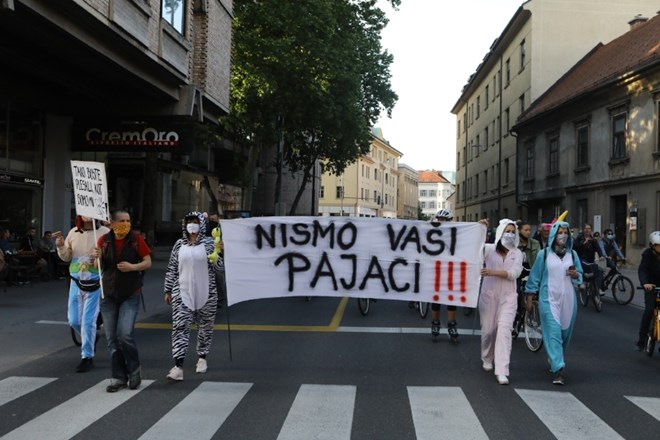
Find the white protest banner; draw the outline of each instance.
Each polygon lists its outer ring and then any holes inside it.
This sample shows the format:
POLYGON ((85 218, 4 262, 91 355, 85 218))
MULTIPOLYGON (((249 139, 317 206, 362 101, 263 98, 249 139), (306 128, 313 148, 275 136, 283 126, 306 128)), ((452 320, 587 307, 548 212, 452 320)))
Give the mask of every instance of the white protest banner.
POLYGON ((71 165, 76 213, 79 215, 105 221, 109 220, 107 188, 107 184, 104 163, 97 162, 77 161, 72 160, 71 165))
POLYGON ((376 218, 320 217, 262 217, 220 221, 223 235, 228 305, 252 299, 297 296, 342 296, 429 302, 474 307, 477 303, 486 227, 478 223, 447 222, 440 225, 419 221, 376 218))

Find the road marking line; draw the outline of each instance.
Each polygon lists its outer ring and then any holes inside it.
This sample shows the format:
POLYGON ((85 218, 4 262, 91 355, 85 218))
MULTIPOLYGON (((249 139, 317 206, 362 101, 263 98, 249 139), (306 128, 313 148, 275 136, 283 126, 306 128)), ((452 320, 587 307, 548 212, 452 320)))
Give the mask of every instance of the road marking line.
POLYGON ((0 381, 0 406, 34 391, 58 379, 57 378, 35 377, 25 377, 11 376, 0 381))
POLYGON ((292 405, 277 439, 282 440, 318 440, 322 439, 335 440, 345 439, 350 440, 356 391, 356 386, 350 385, 316 385, 302 384, 292 405))
POLYGON ((2 440, 18 440, 46 438, 50 440, 67 440, 76 435, 103 416, 119 406, 151 384, 153 380, 143 380, 140 389, 113 393, 108 393, 104 390, 108 384, 107 379, 103 381, 33 419, 2 437, 2 440))
POLYGON ((203 382, 139 438, 141 440, 162 439, 166 438, 181 439, 191 438, 191 434, 196 440, 211 439, 253 385, 252 383, 203 382))
POLYGON ((653 417, 660 422, 660 398, 645 397, 633 396, 623 396, 653 417))
POLYGON ((407 388, 417 440, 458 439, 489 439, 462 389, 457 387, 408 386, 407 388))
POLYGON ((585 438, 602 440, 607 439, 624 439, 620 435, 570 393, 564 392, 515 389, 518 394, 553 434, 557 439, 568 439, 585 438))

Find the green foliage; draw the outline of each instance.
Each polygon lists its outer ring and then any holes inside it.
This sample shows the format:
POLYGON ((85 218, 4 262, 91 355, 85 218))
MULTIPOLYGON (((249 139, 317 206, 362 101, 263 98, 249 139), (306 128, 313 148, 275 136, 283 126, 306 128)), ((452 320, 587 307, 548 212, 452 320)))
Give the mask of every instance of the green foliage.
MULTIPOLYGON (((249 143, 251 149, 274 148, 281 138, 284 146, 284 160, 292 171, 308 171, 317 158, 327 160, 326 168, 339 174, 361 154, 368 152, 371 140, 371 129, 384 110, 390 113, 397 99, 390 86, 390 66, 393 57, 381 48, 380 33, 387 23, 384 12, 376 7, 376 0, 302 0, 290 1, 268 0, 234 0, 234 25, 231 82, 231 114, 222 120, 225 129, 249 143)), ((393 7, 397 7, 401 0, 392 0, 393 7)))

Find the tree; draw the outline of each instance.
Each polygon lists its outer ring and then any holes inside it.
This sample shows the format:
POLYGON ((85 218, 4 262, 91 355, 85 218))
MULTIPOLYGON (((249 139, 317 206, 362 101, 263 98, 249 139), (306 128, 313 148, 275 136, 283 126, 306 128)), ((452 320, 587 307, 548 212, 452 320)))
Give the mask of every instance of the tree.
MULTIPOLYGON (((392 56, 380 46, 380 33, 387 23, 384 12, 376 7, 376 0, 315 0, 275 1, 235 0, 231 85, 231 107, 229 116, 223 118, 223 125, 231 133, 248 144, 250 151, 244 177, 245 187, 251 182, 259 152, 266 148, 281 148, 281 154, 276 155, 280 172, 284 164, 293 172, 303 171, 304 179, 289 214, 295 213, 297 204, 311 175, 312 168, 318 159, 324 159, 325 169, 338 174, 361 155, 368 152, 371 140, 371 129, 383 111, 390 113, 397 99, 390 86, 392 56)), ((275 189, 275 200, 279 202, 279 188, 275 189)), ((390 0, 395 8, 401 0, 390 0)))

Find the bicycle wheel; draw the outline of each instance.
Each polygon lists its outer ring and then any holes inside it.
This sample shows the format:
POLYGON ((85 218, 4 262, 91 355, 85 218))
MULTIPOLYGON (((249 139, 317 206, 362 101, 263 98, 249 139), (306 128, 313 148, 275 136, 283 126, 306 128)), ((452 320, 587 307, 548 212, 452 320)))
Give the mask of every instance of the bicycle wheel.
POLYGON ((621 305, 625 305, 631 302, 633 298, 634 292, 634 285, 630 279, 623 275, 619 275, 613 280, 611 290, 612 294, 616 302, 621 305))
POLYGON ((525 313, 524 323, 525 333, 525 339, 528 349, 533 352, 537 352, 543 346, 543 338, 541 330, 540 317, 538 302, 534 299, 531 311, 525 313))
POLYGON ((658 310, 654 308, 652 319, 649 330, 645 350, 647 356, 652 357, 655 347, 655 343, 660 335, 660 321, 658 318, 658 310))
POLYGON ((370 306, 370 302, 369 298, 357 298, 358 306, 360 311, 363 316, 365 316, 368 314, 370 306))
POLYGON ((428 313, 429 307, 429 303, 425 302, 419 302, 418 305, 418 309, 421 319, 425 319, 428 313))
POLYGON ((589 291, 589 293, 593 301, 595 307, 598 312, 602 312, 602 299, 599 290, 594 282, 590 282, 588 287, 589 291))
POLYGON ((589 295, 589 287, 590 286, 586 285, 583 287, 578 286, 578 297, 581 305, 586 307, 588 305, 589 295))
POLYGON ((75 331, 73 327, 70 327, 71 338, 76 346, 80 346, 82 345, 81 336, 75 331))

